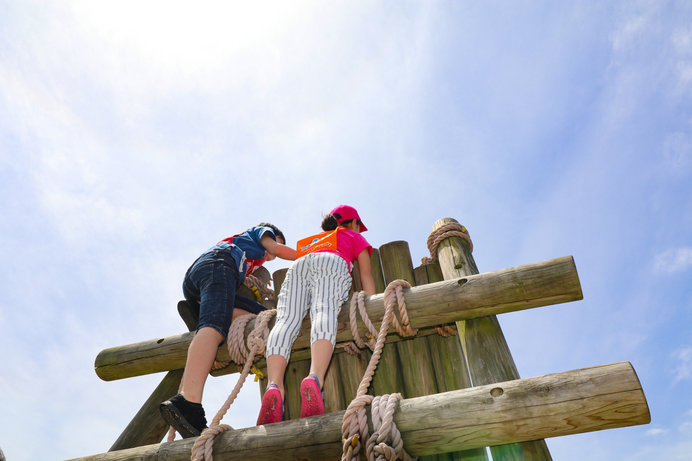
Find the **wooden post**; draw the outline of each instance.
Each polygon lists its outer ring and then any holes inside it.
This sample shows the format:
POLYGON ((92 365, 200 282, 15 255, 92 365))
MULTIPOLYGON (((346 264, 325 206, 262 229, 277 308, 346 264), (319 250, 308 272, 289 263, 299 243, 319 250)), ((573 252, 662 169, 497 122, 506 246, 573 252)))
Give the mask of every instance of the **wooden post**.
MULTIPOLYGON (((341 383, 343 388, 345 409, 355 397, 360 383, 369 363, 371 356, 371 351, 368 349, 362 349, 355 355, 344 353, 335 354, 334 360, 338 362, 341 373, 341 383)), ((376 293, 383 293, 385 286, 382 271, 379 250, 374 247, 371 256, 371 267, 376 293)), ((357 292, 362 291, 362 285, 360 279, 360 270, 356 260, 353 267, 352 276, 353 280, 352 291, 357 292)), ((350 305, 343 305, 342 312, 347 313, 350 305)), ((370 390, 374 386, 371 383, 370 390)))
MULTIPOLYGON (((444 392, 471 387, 469 373, 460 343, 457 335, 443 336, 439 334, 433 334, 426 337, 432 360, 433 367, 436 371, 438 392, 444 392)), ((414 269, 417 285, 432 283, 443 280, 443 276, 438 262, 421 265, 414 269)), ((466 450, 447 454, 449 461, 488 461, 488 456, 485 448, 474 448, 466 450)))
MULTIPOLYGON (((392 417, 401 433, 405 449, 413 456, 422 456, 494 445, 650 423, 650 415, 644 394, 632 366, 627 361, 612 364, 454 391, 402 401, 392 417)), ((243 461, 308 460, 338 459, 342 451, 341 427, 344 411, 315 417, 225 432, 215 438, 213 456, 216 461, 239 460, 243 461)), ((79 458, 71 461, 157 461, 163 459, 170 461, 189 460, 195 439, 190 438, 171 442, 79 458)))
POLYGON ((183 374, 183 369, 168 372, 125 429, 111 447, 108 451, 116 451, 160 442, 168 431, 169 425, 163 418, 160 413, 159 408, 160 403, 176 394, 177 394, 183 374))
MULTIPOLYGON (((469 369, 472 385, 477 386, 500 382, 519 378, 519 374, 496 316, 491 316, 457 322, 459 336, 469 369)), ((438 245, 437 254, 444 278, 448 280, 479 273, 467 241, 461 237, 453 236, 445 239, 438 245)), ((553 460, 544 440, 490 447, 493 461, 504 461, 519 460, 540 461, 553 460)), ((433 225, 433 232, 447 224, 459 222, 451 218, 442 218, 433 225)))
MULTIPOLYGON (((427 345, 426 338, 412 337, 392 345, 395 349, 399 361, 386 371, 401 376, 403 387, 400 391, 404 398, 417 397, 434 394, 438 391, 432 364, 432 360, 427 345)), ((408 243, 404 241, 393 241, 381 246, 380 250, 385 283, 389 284, 394 280, 400 279, 408 281, 412 287, 416 285, 408 243)), ((421 461, 440 461, 448 459, 445 455, 430 455, 421 458, 421 461)), ((379 369, 384 360, 381 360, 377 371, 385 371, 379 369)))
MULTIPOLYGON (((412 337, 390 346, 394 346, 397 350, 399 371, 394 368, 393 373, 400 374, 403 382, 403 388, 401 392, 404 398, 418 397, 438 393, 438 389, 435 371, 433 367, 433 361, 427 341, 427 337, 412 337)), ((408 242, 403 241, 394 241, 381 246, 382 265, 386 284, 398 279, 405 280, 415 287, 416 283, 408 242)), ((447 461, 450 457, 446 454, 422 456, 421 461, 447 461)))

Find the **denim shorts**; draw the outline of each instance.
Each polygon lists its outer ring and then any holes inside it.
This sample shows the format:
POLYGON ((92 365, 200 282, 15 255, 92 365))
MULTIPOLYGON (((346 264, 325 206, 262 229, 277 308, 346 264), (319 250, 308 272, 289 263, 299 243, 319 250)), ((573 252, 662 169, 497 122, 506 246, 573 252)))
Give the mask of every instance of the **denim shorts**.
POLYGON ((231 324, 236 292, 240 282, 237 264, 228 250, 213 250, 199 257, 187 271, 183 283, 183 292, 185 299, 195 305, 199 304, 199 319, 197 330, 207 326, 217 330, 225 339, 231 324))

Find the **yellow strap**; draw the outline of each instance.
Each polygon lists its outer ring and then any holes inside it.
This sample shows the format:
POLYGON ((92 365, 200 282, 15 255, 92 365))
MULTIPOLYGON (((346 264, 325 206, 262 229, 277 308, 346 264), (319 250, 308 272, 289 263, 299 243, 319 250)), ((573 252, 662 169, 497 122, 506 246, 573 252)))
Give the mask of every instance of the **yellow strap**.
POLYGON ((254 366, 253 366, 250 371, 251 374, 255 374, 255 382, 257 382, 261 379, 264 379, 264 373, 259 369, 254 366))

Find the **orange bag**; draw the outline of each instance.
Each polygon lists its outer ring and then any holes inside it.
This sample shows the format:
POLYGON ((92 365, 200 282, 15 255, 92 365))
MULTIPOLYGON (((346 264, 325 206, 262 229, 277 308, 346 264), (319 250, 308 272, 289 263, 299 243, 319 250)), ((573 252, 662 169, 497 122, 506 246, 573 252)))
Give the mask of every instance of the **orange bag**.
POLYGON ((299 258, 315 251, 328 249, 333 251, 338 252, 337 243, 337 234, 340 228, 339 226, 334 230, 325 232, 298 240, 297 245, 297 258, 299 258))

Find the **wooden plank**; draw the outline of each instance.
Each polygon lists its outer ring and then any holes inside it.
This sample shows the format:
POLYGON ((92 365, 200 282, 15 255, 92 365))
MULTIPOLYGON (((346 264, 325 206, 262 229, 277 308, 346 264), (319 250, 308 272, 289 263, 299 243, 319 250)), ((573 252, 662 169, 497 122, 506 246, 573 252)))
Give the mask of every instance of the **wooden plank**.
POLYGON ((325 374, 323 389, 325 412, 328 413, 339 411, 345 409, 347 404, 347 396, 345 396, 344 388, 342 382, 342 374, 339 361, 333 356, 325 374))
MULTIPOLYGON (((412 327, 419 328, 466 319, 583 299, 575 264, 571 256, 546 261, 424 285, 404 291, 412 327)), ((176 369, 183 368, 192 333, 186 333, 103 350, 95 359, 95 370, 100 379, 111 380, 176 369)), ((366 297, 365 305, 368 315, 376 327, 380 325, 384 311, 383 294, 366 297)), ((342 308, 336 342, 351 340, 347 309, 342 308)), ((306 321, 294 345, 294 350, 309 349, 309 328, 306 321)), ((229 361, 228 350, 220 346, 217 361, 229 361)), ((254 320, 247 323, 246 336, 254 326, 254 320)), ((362 323, 358 329, 363 336, 367 333, 362 323)))
MULTIPOLYGON (((627 361, 612 364, 448 392, 434 395, 403 400, 394 415, 394 420, 402 435, 405 449, 414 457, 508 443, 532 440, 649 423, 650 417, 648 406, 636 373, 627 361)), ((341 428, 343 411, 310 418, 225 432, 216 437, 213 456, 216 461, 239 460, 243 461, 308 460, 338 459, 341 453, 341 428)), ((72 461, 188 460, 195 438, 78 458, 72 461)))
POLYGON ((300 386, 301 381, 309 374, 310 364, 310 359, 305 360, 290 360, 287 366, 284 379, 285 383, 284 409, 285 413, 285 419, 299 419, 301 407, 300 386))
MULTIPOLYGON (((471 387, 470 378, 461 346, 457 335, 443 336, 436 334, 425 336, 430 352, 432 365, 437 379, 438 392, 443 392, 471 387)), ((438 261, 422 265, 414 269, 417 285, 437 282, 443 280, 443 275, 438 261)), ((473 448, 467 450, 445 454, 447 461, 488 461, 488 456, 485 448, 473 448)))
MULTIPOLYGON (((472 384, 476 386, 520 378, 519 374, 496 315, 490 315, 483 318, 470 319, 457 322, 459 336, 471 379, 472 384)), ((458 277, 473 275, 479 273, 467 241, 460 237, 454 236, 441 241, 437 250, 440 267, 445 279, 454 279, 458 277)), ((553 460, 544 441, 539 440, 490 448, 494 461, 512 461, 516 460, 537 461, 548 461, 553 460)), ((433 225, 433 232, 446 224, 458 222, 452 218, 442 218, 433 225)))
MULTIPOLYGON (((387 371, 396 375, 400 374, 404 389, 399 391, 404 398, 408 398, 434 394, 438 393, 438 388, 426 337, 413 337, 399 342, 395 345, 398 357, 398 363, 391 364, 394 368, 387 371)), ((380 251, 385 283, 390 283, 394 280, 400 279, 409 282, 412 286, 416 286, 416 281, 408 244, 404 241, 393 241, 381 246, 380 251)), ((421 457, 420 461, 447 461, 447 454, 435 454, 421 457)), ((380 366, 384 365, 380 360, 380 366)))

